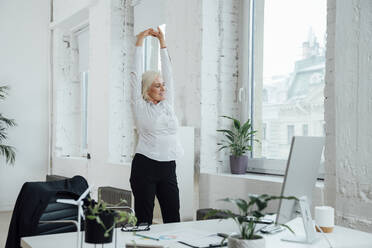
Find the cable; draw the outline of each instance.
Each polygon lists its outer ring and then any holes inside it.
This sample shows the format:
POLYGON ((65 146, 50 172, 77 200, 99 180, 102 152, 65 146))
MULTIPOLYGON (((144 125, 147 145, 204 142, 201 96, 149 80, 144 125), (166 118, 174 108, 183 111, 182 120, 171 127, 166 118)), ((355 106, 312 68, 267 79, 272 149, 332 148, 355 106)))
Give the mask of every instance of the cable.
POLYGON ((315 225, 318 229, 318 231, 319 229, 325 239, 329 245, 330 248, 334 248, 331 243, 330 241, 321 228, 314 222, 315 225))

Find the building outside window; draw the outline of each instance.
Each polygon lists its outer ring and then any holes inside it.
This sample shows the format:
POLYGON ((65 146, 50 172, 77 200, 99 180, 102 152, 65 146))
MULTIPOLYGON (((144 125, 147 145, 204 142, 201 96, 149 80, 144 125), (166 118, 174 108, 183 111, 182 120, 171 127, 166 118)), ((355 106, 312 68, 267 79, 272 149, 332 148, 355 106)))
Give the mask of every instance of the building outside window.
MULTIPOLYGON (((255 0, 253 4, 253 16, 251 23, 252 36, 251 55, 251 99, 251 115, 254 127, 258 132, 257 138, 262 141, 253 145, 252 160, 258 159, 263 160, 277 160, 282 162, 277 164, 283 165, 283 161, 287 159, 293 135, 316 136, 324 136, 323 126, 324 122, 324 97, 323 93, 325 70, 326 22, 326 0, 271 0, 259 1, 255 0)), ((254 167, 256 163, 249 163, 254 167)), ((281 167, 282 174, 285 167, 281 167)), ((261 166, 266 163, 261 161, 261 166)))
POLYGON ((303 124, 302 127, 302 135, 304 136, 308 136, 308 124, 303 124))
POLYGON ((287 144, 291 144, 292 138, 294 136, 295 130, 295 126, 293 125, 288 125, 287 128, 287 144))
POLYGON ((263 135, 263 140, 266 140, 267 138, 266 133, 267 135, 267 123, 263 123, 263 133, 262 137, 263 135))

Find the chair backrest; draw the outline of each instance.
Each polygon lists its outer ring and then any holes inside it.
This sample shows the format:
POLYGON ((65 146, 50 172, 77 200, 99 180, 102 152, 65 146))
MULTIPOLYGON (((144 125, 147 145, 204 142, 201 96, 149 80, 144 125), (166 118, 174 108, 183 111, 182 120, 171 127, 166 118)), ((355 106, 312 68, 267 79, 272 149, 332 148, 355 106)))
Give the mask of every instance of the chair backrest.
POLYGON ((39 222, 48 220, 53 221, 58 220, 77 219, 77 207, 72 205, 56 203, 56 199, 65 198, 72 199, 76 199, 89 187, 87 182, 82 176, 75 176, 75 177, 59 181, 41 182, 28 182, 24 183, 16 201, 9 227, 8 236, 5 248, 20 247, 20 238, 22 237, 45 234, 52 234, 72 231, 76 231, 76 227, 68 224, 45 224, 39 222))
MULTIPOLYGON (((43 223, 43 221, 69 220, 73 220, 77 221, 78 212, 76 206, 68 204, 60 203, 56 202, 57 197, 52 197, 47 206, 43 212, 40 218, 36 231, 35 235, 55 234, 59 233, 72 232, 76 231, 76 226, 72 223, 43 223)), ((84 226, 82 225, 82 231, 84 226)))

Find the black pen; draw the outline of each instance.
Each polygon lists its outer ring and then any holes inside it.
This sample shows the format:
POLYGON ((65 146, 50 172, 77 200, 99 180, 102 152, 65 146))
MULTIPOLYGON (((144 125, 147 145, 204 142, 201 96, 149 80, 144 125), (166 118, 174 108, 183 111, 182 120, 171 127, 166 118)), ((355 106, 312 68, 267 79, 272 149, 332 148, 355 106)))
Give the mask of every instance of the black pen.
POLYGON ((227 246, 227 242, 225 242, 221 245, 222 244, 210 244, 206 247, 204 247, 194 246, 182 241, 177 241, 180 243, 187 246, 194 248, 207 248, 218 247, 222 247, 227 246))
POLYGON ((177 241, 180 243, 187 246, 194 248, 199 248, 199 247, 191 245, 182 241, 177 241))
POLYGON ((222 247, 227 246, 227 242, 225 242, 221 244, 211 244, 207 247, 222 247))
POLYGON ((217 236, 221 237, 226 239, 227 237, 228 239, 229 235, 225 233, 217 233, 217 236))

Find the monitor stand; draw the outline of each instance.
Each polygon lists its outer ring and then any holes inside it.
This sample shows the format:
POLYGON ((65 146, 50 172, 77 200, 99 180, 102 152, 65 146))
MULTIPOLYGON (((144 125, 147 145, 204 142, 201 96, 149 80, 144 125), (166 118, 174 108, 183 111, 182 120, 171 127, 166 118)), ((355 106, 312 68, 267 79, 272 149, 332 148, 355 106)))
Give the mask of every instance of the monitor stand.
POLYGON ((312 220, 310 209, 307 200, 306 196, 304 196, 299 199, 298 204, 299 202, 302 218, 303 224, 305 232, 305 235, 293 235, 293 234, 282 237, 281 240, 286 241, 301 243, 311 244, 318 240, 315 230, 315 227, 313 219, 312 220))

